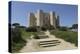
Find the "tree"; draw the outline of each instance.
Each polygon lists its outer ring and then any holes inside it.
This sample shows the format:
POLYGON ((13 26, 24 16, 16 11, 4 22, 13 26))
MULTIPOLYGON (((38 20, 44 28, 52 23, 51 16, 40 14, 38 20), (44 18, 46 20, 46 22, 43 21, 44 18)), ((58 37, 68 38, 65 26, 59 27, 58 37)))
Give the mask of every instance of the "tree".
POLYGON ((24 26, 19 26, 20 29, 25 31, 26 29, 26 27, 24 26))
POLYGON ((78 28, 78 24, 73 24, 72 27, 73 29, 77 29, 78 28))
POLYGON ((50 30, 56 29, 54 27, 54 26, 50 25, 51 26, 47 28, 50 30))
POLYGON ((27 28, 24 26, 20 26, 20 28, 25 28, 23 29, 27 28))
POLYGON ((37 32, 37 28, 35 27, 29 27, 25 30, 28 32, 37 32))
POLYGON ((69 29, 67 27, 63 26, 64 27, 60 27, 59 30, 63 31, 67 31, 69 29))
POLYGON ((20 42, 18 41, 22 40, 20 27, 19 28, 20 24, 18 23, 14 23, 11 25, 16 27, 14 28, 12 28, 11 31, 11 37, 13 42, 20 42))
POLYGON ((13 26, 17 27, 21 25, 18 23, 13 23, 12 26, 13 26))
POLYGON ((15 52, 19 50, 24 46, 26 42, 22 37, 22 32, 21 27, 23 30, 23 26, 19 26, 21 25, 19 23, 16 23, 12 24, 13 27, 14 25, 14 28, 11 28, 11 26, 10 28, 11 24, 9 24, 9 27, 11 30, 8 31, 11 32, 9 36, 11 36, 8 38, 10 38, 9 42, 10 41, 9 43, 11 44, 10 48, 10 52, 15 52))

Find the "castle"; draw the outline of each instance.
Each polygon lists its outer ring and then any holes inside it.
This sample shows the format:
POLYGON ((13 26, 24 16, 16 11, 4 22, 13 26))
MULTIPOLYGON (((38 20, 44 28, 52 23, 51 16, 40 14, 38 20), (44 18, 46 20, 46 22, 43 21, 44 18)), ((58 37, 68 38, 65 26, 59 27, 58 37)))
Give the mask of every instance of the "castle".
POLYGON ((52 12, 46 13, 41 10, 38 10, 37 13, 33 14, 35 13, 29 13, 29 22, 30 20, 29 26, 32 27, 36 26, 45 27, 43 26, 47 27, 54 26, 52 27, 57 28, 59 25, 59 16, 54 13, 56 12, 52 12))

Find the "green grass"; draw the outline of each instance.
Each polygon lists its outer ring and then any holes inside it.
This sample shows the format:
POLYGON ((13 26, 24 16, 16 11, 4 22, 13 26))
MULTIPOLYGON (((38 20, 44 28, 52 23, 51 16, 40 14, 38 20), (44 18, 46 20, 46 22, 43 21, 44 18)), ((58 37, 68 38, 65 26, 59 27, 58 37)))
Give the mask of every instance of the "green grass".
POLYGON ((74 43, 76 47, 77 45, 78 47, 78 33, 77 32, 65 31, 53 31, 50 33, 56 36, 56 37, 61 38, 68 42, 74 43))
POLYGON ((31 35, 37 35, 37 32, 30 32, 22 31, 22 35, 23 39, 27 39, 30 38, 31 35))

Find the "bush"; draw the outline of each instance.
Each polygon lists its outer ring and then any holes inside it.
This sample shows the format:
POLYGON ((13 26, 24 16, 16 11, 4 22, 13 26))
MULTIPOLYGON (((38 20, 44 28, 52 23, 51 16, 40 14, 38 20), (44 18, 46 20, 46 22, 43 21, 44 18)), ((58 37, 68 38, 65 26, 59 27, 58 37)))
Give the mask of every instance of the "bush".
POLYGON ((40 39, 39 36, 34 36, 34 39, 40 39))
POLYGON ((78 24, 73 24, 72 27, 74 29, 78 29, 78 24))
POLYGON ((37 32, 37 28, 35 27, 29 27, 25 30, 28 32, 37 32))
POLYGON ((62 31, 67 31, 69 29, 66 27, 59 27, 58 29, 62 31))
POLYGON ((43 31, 46 31, 48 29, 45 27, 41 27, 42 32, 43 31))
POLYGON ((54 30, 55 29, 54 26, 50 25, 51 26, 47 28, 50 30, 54 30))
POLYGON ((26 41, 22 38, 21 34, 22 34, 20 30, 20 28, 16 27, 18 28, 12 28, 11 31, 11 52, 18 52, 26 43, 26 41))
POLYGON ((56 29, 54 27, 50 25, 51 26, 45 26, 41 27, 42 32, 43 31, 50 30, 56 29))
POLYGON ((11 38, 12 41, 17 43, 18 42, 23 39, 21 37, 21 33, 19 29, 20 28, 14 28, 13 30, 12 28, 11 35, 12 40, 11 38))

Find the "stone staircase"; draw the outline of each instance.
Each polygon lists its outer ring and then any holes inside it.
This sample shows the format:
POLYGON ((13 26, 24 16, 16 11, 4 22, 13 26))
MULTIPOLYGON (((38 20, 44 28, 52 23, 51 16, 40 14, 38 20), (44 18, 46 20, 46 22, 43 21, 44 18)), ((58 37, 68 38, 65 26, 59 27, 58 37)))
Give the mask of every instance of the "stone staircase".
POLYGON ((60 44, 61 42, 58 40, 48 40, 46 41, 40 41, 39 44, 40 47, 47 47, 56 46, 60 44))

